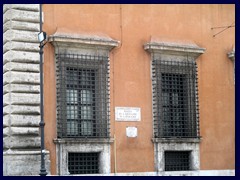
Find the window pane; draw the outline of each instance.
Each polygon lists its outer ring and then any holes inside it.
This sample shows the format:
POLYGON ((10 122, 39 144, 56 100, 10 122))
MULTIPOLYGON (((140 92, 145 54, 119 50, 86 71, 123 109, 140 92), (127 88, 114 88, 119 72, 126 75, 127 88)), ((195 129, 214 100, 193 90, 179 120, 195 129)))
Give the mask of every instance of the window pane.
POLYGON ((92 104, 92 92, 89 90, 81 90, 81 104, 92 104))
POLYGON ((80 75, 81 73, 80 77, 81 85, 85 86, 84 85, 86 86, 87 85, 91 85, 91 75, 90 71, 84 70, 86 71, 81 71, 80 75))
POLYGON ((66 98, 67 96, 67 103, 71 103, 71 104, 79 102, 78 101, 78 91, 76 90, 69 89, 66 91, 67 95, 66 98))
POLYGON ((66 76, 67 80, 67 84, 72 85, 77 85, 78 83, 78 79, 79 79, 77 70, 73 68, 67 68, 67 78, 66 76))
POLYGON ((67 108, 67 119, 78 119, 78 106, 74 105, 68 105, 67 108))
POLYGON ((172 93, 172 104, 175 106, 179 105, 178 93, 172 93))
POLYGON ((81 123, 81 131, 82 135, 92 135, 93 131, 92 121, 86 121, 82 120, 81 123))
POLYGON ((76 120, 67 120, 67 135, 78 135, 78 124, 76 120))
POLYGON ((165 92, 162 93, 162 97, 163 103, 162 101, 164 107, 165 106, 169 106, 169 102, 170 100, 168 91, 167 93, 165 92))
POLYGON ((93 115, 92 108, 91 106, 81 106, 81 119, 91 119, 89 120, 93 119, 93 115))

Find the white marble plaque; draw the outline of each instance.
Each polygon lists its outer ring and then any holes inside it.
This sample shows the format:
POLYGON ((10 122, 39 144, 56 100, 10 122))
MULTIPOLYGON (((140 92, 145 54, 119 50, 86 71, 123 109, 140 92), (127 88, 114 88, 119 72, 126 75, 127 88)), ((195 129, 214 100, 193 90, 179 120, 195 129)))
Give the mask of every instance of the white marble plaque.
POLYGON ((137 137, 137 128, 135 127, 127 127, 126 130, 126 136, 129 137, 137 137))
POLYGON ((115 120, 118 121, 141 121, 141 109, 137 107, 115 107, 115 120))

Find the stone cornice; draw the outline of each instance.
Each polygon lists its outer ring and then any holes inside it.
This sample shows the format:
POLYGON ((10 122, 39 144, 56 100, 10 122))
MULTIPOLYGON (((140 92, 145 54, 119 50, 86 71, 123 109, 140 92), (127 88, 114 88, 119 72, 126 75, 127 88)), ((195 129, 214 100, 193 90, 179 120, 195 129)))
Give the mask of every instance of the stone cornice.
POLYGON ((192 56, 196 58, 205 52, 205 48, 201 48, 195 44, 182 44, 178 43, 162 42, 150 42, 145 44, 144 45, 144 49, 150 52, 151 53, 167 54, 172 55, 185 55, 192 56))
POLYGON ((48 41, 52 43, 55 47, 59 47, 78 48, 96 48, 108 50, 110 51, 113 48, 118 46, 119 42, 108 37, 99 36, 93 35, 73 34, 67 33, 69 34, 63 33, 56 33, 54 34, 49 36, 48 41))

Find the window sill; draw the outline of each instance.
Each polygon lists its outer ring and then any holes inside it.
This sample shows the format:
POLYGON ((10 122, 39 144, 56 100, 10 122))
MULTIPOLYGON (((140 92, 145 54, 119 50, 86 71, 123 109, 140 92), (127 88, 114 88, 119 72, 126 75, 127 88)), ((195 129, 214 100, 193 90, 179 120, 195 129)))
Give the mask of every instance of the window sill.
POLYGON ((62 139, 56 138, 58 139, 54 139, 53 142, 56 144, 63 144, 78 143, 104 143, 102 144, 106 143, 104 144, 109 143, 113 143, 114 141, 114 139, 112 138, 60 138, 62 139))
POLYGON ((201 138, 152 138, 152 142, 155 143, 199 143, 201 142, 201 138))

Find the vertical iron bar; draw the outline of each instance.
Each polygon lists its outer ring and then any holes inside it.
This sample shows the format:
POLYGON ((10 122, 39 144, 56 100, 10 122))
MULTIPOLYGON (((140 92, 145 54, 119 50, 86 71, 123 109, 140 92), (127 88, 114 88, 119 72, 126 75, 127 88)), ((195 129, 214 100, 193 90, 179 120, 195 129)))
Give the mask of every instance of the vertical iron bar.
MULTIPOLYGON (((45 127, 44 118, 43 100, 43 46, 41 42, 40 43, 40 52, 39 50, 40 58, 40 112, 41 120, 39 124, 41 129, 41 167, 39 175, 42 176, 46 176, 47 174, 45 166, 45 154, 44 137, 44 125, 45 127)), ((40 4, 40 32, 42 32, 42 4, 40 4)))

